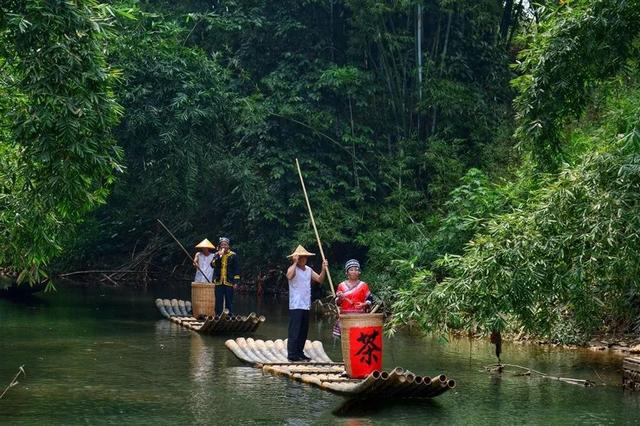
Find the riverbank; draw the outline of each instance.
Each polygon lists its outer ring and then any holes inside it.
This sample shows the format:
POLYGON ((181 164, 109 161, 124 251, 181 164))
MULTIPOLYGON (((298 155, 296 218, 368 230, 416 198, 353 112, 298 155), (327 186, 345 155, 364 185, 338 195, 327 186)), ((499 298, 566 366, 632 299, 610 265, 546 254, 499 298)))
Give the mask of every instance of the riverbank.
POLYGON ((640 354, 640 334, 610 335, 602 334, 590 339, 587 344, 578 345, 555 343, 548 340, 525 337, 507 337, 508 340, 516 344, 531 344, 544 345, 572 350, 573 349, 588 349, 595 352, 610 352, 614 354, 626 355, 630 355, 640 354))

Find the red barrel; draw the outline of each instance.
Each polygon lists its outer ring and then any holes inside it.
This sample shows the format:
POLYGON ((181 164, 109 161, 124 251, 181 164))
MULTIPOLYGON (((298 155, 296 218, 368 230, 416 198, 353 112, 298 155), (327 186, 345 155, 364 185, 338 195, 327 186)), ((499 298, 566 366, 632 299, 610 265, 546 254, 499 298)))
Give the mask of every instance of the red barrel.
POLYGON ((340 315, 341 339, 341 343, 344 363, 347 374, 352 378, 363 378, 368 376, 372 372, 376 370, 382 371, 383 341, 382 343, 383 320, 383 314, 373 313, 353 313, 340 315))

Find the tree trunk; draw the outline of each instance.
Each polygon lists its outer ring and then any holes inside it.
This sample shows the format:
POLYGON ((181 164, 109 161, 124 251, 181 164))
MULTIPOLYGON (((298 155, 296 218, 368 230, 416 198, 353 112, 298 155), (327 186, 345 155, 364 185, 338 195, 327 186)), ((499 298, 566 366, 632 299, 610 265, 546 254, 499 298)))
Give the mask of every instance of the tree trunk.
POLYGON ((446 57, 449 39, 451 23, 453 14, 453 11, 449 11, 447 24, 444 44, 443 49, 441 56, 440 70, 440 74, 442 74, 444 66, 445 59, 446 57))
POLYGON ((511 26, 512 22, 513 14, 513 10, 514 0, 505 0, 504 5, 499 31, 500 37, 500 42, 505 43, 508 37, 509 30, 511 26))

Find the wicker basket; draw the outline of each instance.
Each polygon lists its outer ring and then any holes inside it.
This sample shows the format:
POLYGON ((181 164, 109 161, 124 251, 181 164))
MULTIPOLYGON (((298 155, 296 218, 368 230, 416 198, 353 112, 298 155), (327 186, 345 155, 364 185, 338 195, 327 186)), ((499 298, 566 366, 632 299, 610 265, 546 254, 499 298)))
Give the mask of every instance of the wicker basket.
POLYGON ((341 344, 346 373, 352 378, 362 378, 368 376, 371 372, 382 369, 382 336, 383 314, 379 313, 352 313, 350 314, 340 314, 341 344))
POLYGON ((197 318, 201 316, 215 316, 215 298, 214 285, 210 283, 196 282, 192 282, 191 287, 191 297, 193 316, 197 318))

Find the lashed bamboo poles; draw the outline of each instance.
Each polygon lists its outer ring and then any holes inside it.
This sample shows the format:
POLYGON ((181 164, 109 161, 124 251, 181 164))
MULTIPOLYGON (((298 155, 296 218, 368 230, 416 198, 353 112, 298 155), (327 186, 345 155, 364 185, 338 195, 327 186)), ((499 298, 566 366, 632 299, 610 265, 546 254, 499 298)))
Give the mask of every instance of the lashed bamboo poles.
POLYGON ((179 325, 198 332, 211 334, 221 332, 254 332, 266 319, 263 315, 259 316, 255 313, 251 313, 247 316, 233 315, 229 315, 228 310, 224 310, 219 316, 211 317, 206 317, 203 321, 199 320, 192 316, 191 305, 189 301, 162 299, 155 299, 156 306, 162 316, 179 325))
MULTIPOLYGON (((321 242, 312 211, 309 200, 301 170, 299 163, 296 157, 296 165, 304 195, 306 203, 309 213, 317 242, 323 262, 326 260, 321 242)), ((327 266, 327 275, 331 290, 333 296, 335 296, 335 292, 330 272, 327 266)))
POLYGON ((329 359, 322 347, 312 342, 307 342, 306 349, 311 349, 309 353, 313 359, 310 363, 298 362, 284 362, 286 354, 285 348, 286 342, 279 339, 275 341, 267 341, 239 338, 235 340, 230 339, 225 344, 238 358, 262 368, 263 372, 286 377, 296 381, 307 383, 332 392, 347 395, 355 395, 404 398, 429 398, 434 397, 455 387, 455 381, 447 378, 444 374, 437 376, 433 380, 426 376, 418 376, 399 367, 389 372, 374 371, 364 379, 351 379, 345 376, 344 364, 320 361, 320 359, 329 359))
POLYGON ((162 299, 156 299, 155 303, 157 308, 160 312, 162 316, 168 319, 169 319, 171 315, 168 313, 164 306, 162 299))

